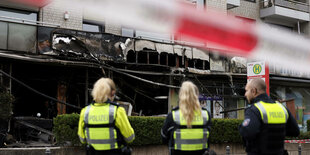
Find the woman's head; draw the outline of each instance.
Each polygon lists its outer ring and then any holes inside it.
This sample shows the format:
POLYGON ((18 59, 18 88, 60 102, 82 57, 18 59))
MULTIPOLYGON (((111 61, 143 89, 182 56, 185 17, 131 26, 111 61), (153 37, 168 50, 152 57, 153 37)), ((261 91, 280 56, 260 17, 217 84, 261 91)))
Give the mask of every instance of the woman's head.
POLYGON ((189 81, 184 81, 186 82, 183 82, 179 92, 179 106, 182 113, 187 122, 187 125, 190 126, 194 116, 194 111, 199 110, 200 108, 199 100, 198 99, 199 93, 198 89, 196 85, 189 81))
POLYGON ((97 83, 95 83, 91 94, 93 98, 93 100, 97 103, 103 103, 107 101, 109 98, 112 102, 113 101, 115 92, 116 92, 116 87, 114 82, 109 78, 100 78, 100 79, 95 82, 97 83))

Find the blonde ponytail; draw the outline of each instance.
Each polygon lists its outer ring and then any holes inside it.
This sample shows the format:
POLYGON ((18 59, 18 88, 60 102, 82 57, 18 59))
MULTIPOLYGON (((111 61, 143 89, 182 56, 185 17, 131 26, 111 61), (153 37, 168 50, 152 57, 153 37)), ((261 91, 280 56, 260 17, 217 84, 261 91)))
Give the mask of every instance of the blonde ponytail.
POLYGON ((189 81, 184 81, 186 82, 183 82, 179 92, 179 103, 180 111, 182 112, 183 116, 187 123, 187 127, 190 128, 191 128, 191 124, 194 117, 195 111, 199 112, 200 114, 200 106, 198 98, 199 92, 197 87, 193 83, 189 81))

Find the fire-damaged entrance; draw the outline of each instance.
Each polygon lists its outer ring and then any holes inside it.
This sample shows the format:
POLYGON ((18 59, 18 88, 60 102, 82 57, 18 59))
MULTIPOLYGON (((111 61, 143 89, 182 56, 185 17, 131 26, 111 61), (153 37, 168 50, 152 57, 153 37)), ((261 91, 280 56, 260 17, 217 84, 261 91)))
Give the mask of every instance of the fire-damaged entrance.
POLYGON ((85 93, 88 84, 92 84, 94 81, 100 77, 100 74, 93 74, 101 70, 97 69, 89 69, 81 67, 52 66, 48 65, 43 65, 24 63, 14 63, 12 66, 13 69, 12 74, 14 78, 18 79, 29 86, 33 89, 38 91, 38 93, 16 82, 12 82, 12 86, 11 90, 12 94, 16 97, 14 104, 14 112, 13 110, 15 116, 35 116, 39 113, 41 114, 40 118, 53 118, 58 114, 62 114, 75 112, 79 112, 79 109, 68 106, 60 106, 60 104, 42 95, 43 94, 47 95, 56 99, 69 103, 78 107, 84 107, 86 103, 90 102, 85 100, 85 93), (88 70, 88 80, 86 76, 88 70))
MULTIPOLYGON (((162 99, 158 100, 154 98, 157 96, 168 95, 168 88, 157 86, 153 84, 149 84, 131 77, 121 72, 113 71, 113 67, 103 69, 96 63, 73 64, 73 62, 69 63, 65 59, 62 63, 66 62, 66 65, 53 62, 37 63, 34 61, 17 61, 13 59, 1 59, 3 63, 8 64, 10 69, 3 71, 1 75, 2 81, 9 81, 10 85, 8 90, 15 98, 13 104, 13 115, 7 122, 3 123, 3 128, 4 133, 12 135, 7 141, 6 147, 23 147, 20 145, 41 146, 51 145, 53 141, 52 126, 52 119, 60 114, 73 113, 79 113, 82 108, 91 103, 92 99, 90 93, 93 85, 95 81, 102 77, 109 77, 113 79, 117 86, 117 99, 121 102, 125 102, 130 103, 133 107, 133 111, 130 115, 155 115, 167 113, 167 99, 162 99), (40 143, 33 144, 33 141, 39 141, 40 143)), ((162 78, 144 75, 143 78, 151 80, 162 78)), ((118 67, 124 66, 124 64, 118 64, 118 67)), ((161 81, 165 81, 164 77, 161 81)))
MULTIPOLYGON (((15 97, 13 104, 13 118, 11 122, 12 129, 19 129, 8 131, 15 134, 16 141, 22 141, 32 139, 40 139, 53 136, 50 132, 52 127, 52 118, 60 114, 73 113, 79 113, 81 109, 93 101, 90 94, 92 88, 95 81, 102 77, 109 77, 115 81, 117 88, 116 98, 118 102, 133 108, 126 108, 129 115, 152 116, 164 115, 175 106, 177 106, 178 99, 177 95, 180 84, 186 80, 191 80, 198 86, 201 93, 209 95, 213 99, 220 95, 222 103, 227 96, 235 95, 235 97, 239 97, 238 89, 243 89, 241 85, 237 88, 232 76, 231 75, 211 73, 210 58, 208 53, 193 47, 156 42, 134 38, 127 38, 110 34, 102 33, 92 33, 74 30, 70 30, 44 27, 38 26, 37 42, 33 44, 37 46, 37 53, 23 53, 19 51, 14 51, 0 52, 0 64, 2 73, 0 77, 0 84, 6 87, 11 94, 15 97), (43 137, 35 134, 40 133, 46 134, 43 137), (21 132, 25 129, 32 132, 21 132)), ((208 102, 208 96, 205 101, 208 102)))
POLYGON ((94 67, 80 66, 69 64, 65 66, 57 63, 40 63, 24 61, 16 61, 13 59, 1 59, 1 63, 9 65, 0 65, 3 66, 9 66, 10 69, 6 69, 2 68, 1 73, 1 77, 2 81, 9 81, 10 84, 5 84, 1 83, 1 86, 9 85, 5 91, 10 92, 14 97, 14 101, 12 105, 12 116, 5 120, 1 121, 0 132, 6 137, 4 141, 3 138, 1 142, 6 141, 6 147, 40 146, 50 145, 54 143, 54 136, 52 132, 53 123, 52 119, 60 114, 73 113, 79 113, 81 108, 90 103, 91 99, 88 92, 90 87, 96 80, 102 76, 98 67, 94 67))

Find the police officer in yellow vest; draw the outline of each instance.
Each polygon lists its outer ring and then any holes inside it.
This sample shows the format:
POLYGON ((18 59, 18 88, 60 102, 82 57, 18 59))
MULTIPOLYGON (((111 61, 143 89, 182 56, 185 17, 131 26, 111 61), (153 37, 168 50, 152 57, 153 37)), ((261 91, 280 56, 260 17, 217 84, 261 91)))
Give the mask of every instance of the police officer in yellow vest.
POLYGON ((275 102, 265 93, 266 89, 265 82, 261 79, 253 79, 246 85, 245 90, 245 96, 250 104, 248 108, 246 108, 245 113, 245 118, 243 122, 239 127, 239 131, 245 143, 247 155, 283 155, 284 153, 284 140, 285 136, 299 136, 299 129, 296 121, 289 111, 281 103, 275 102))
POLYGON ((210 130, 211 125, 210 116, 209 112, 205 109, 200 107, 200 104, 198 98, 199 93, 197 87, 191 82, 187 81, 183 82, 179 92, 179 107, 173 109, 171 113, 169 113, 162 128, 161 133, 164 142, 168 142, 169 149, 170 155, 180 155, 187 154, 196 155, 201 155, 208 150, 209 146, 208 141, 210 130))
POLYGON ((112 155, 122 154, 121 148, 125 146, 122 145, 133 141, 135 137, 134 131, 129 122, 125 111, 123 107, 120 107, 118 103, 112 102, 114 99, 116 88, 114 83, 111 79, 107 78, 101 78, 95 83, 92 91, 92 95, 95 102, 92 104, 82 109, 79 122, 78 135, 82 143, 87 143, 89 148, 87 150, 87 154, 96 155, 102 154, 107 155, 112 155))

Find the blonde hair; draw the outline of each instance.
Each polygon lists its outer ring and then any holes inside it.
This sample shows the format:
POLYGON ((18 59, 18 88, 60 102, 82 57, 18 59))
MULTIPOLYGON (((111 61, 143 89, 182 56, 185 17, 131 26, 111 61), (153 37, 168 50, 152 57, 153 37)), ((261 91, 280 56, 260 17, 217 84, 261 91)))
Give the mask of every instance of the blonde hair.
POLYGON ((109 78, 100 78, 100 79, 95 82, 97 83, 95 83, 91 94, 93 98, 93 100, 97 103, 103 103, 110 99, 112 91, 117 89, 116 88, 115 83, 109 78))
POLYGON ((189 81, 184 81, 186 82, 183 82, 179 92, 179 103, 180 111, 182 112, 183 116, 187 123, 187 127, 190 128, 191 128, 191 124, 194 117, 194 112, 196 111, 200 113, 200 104, 198 98, 199 93, 198 89, 196 85, 189 81))

